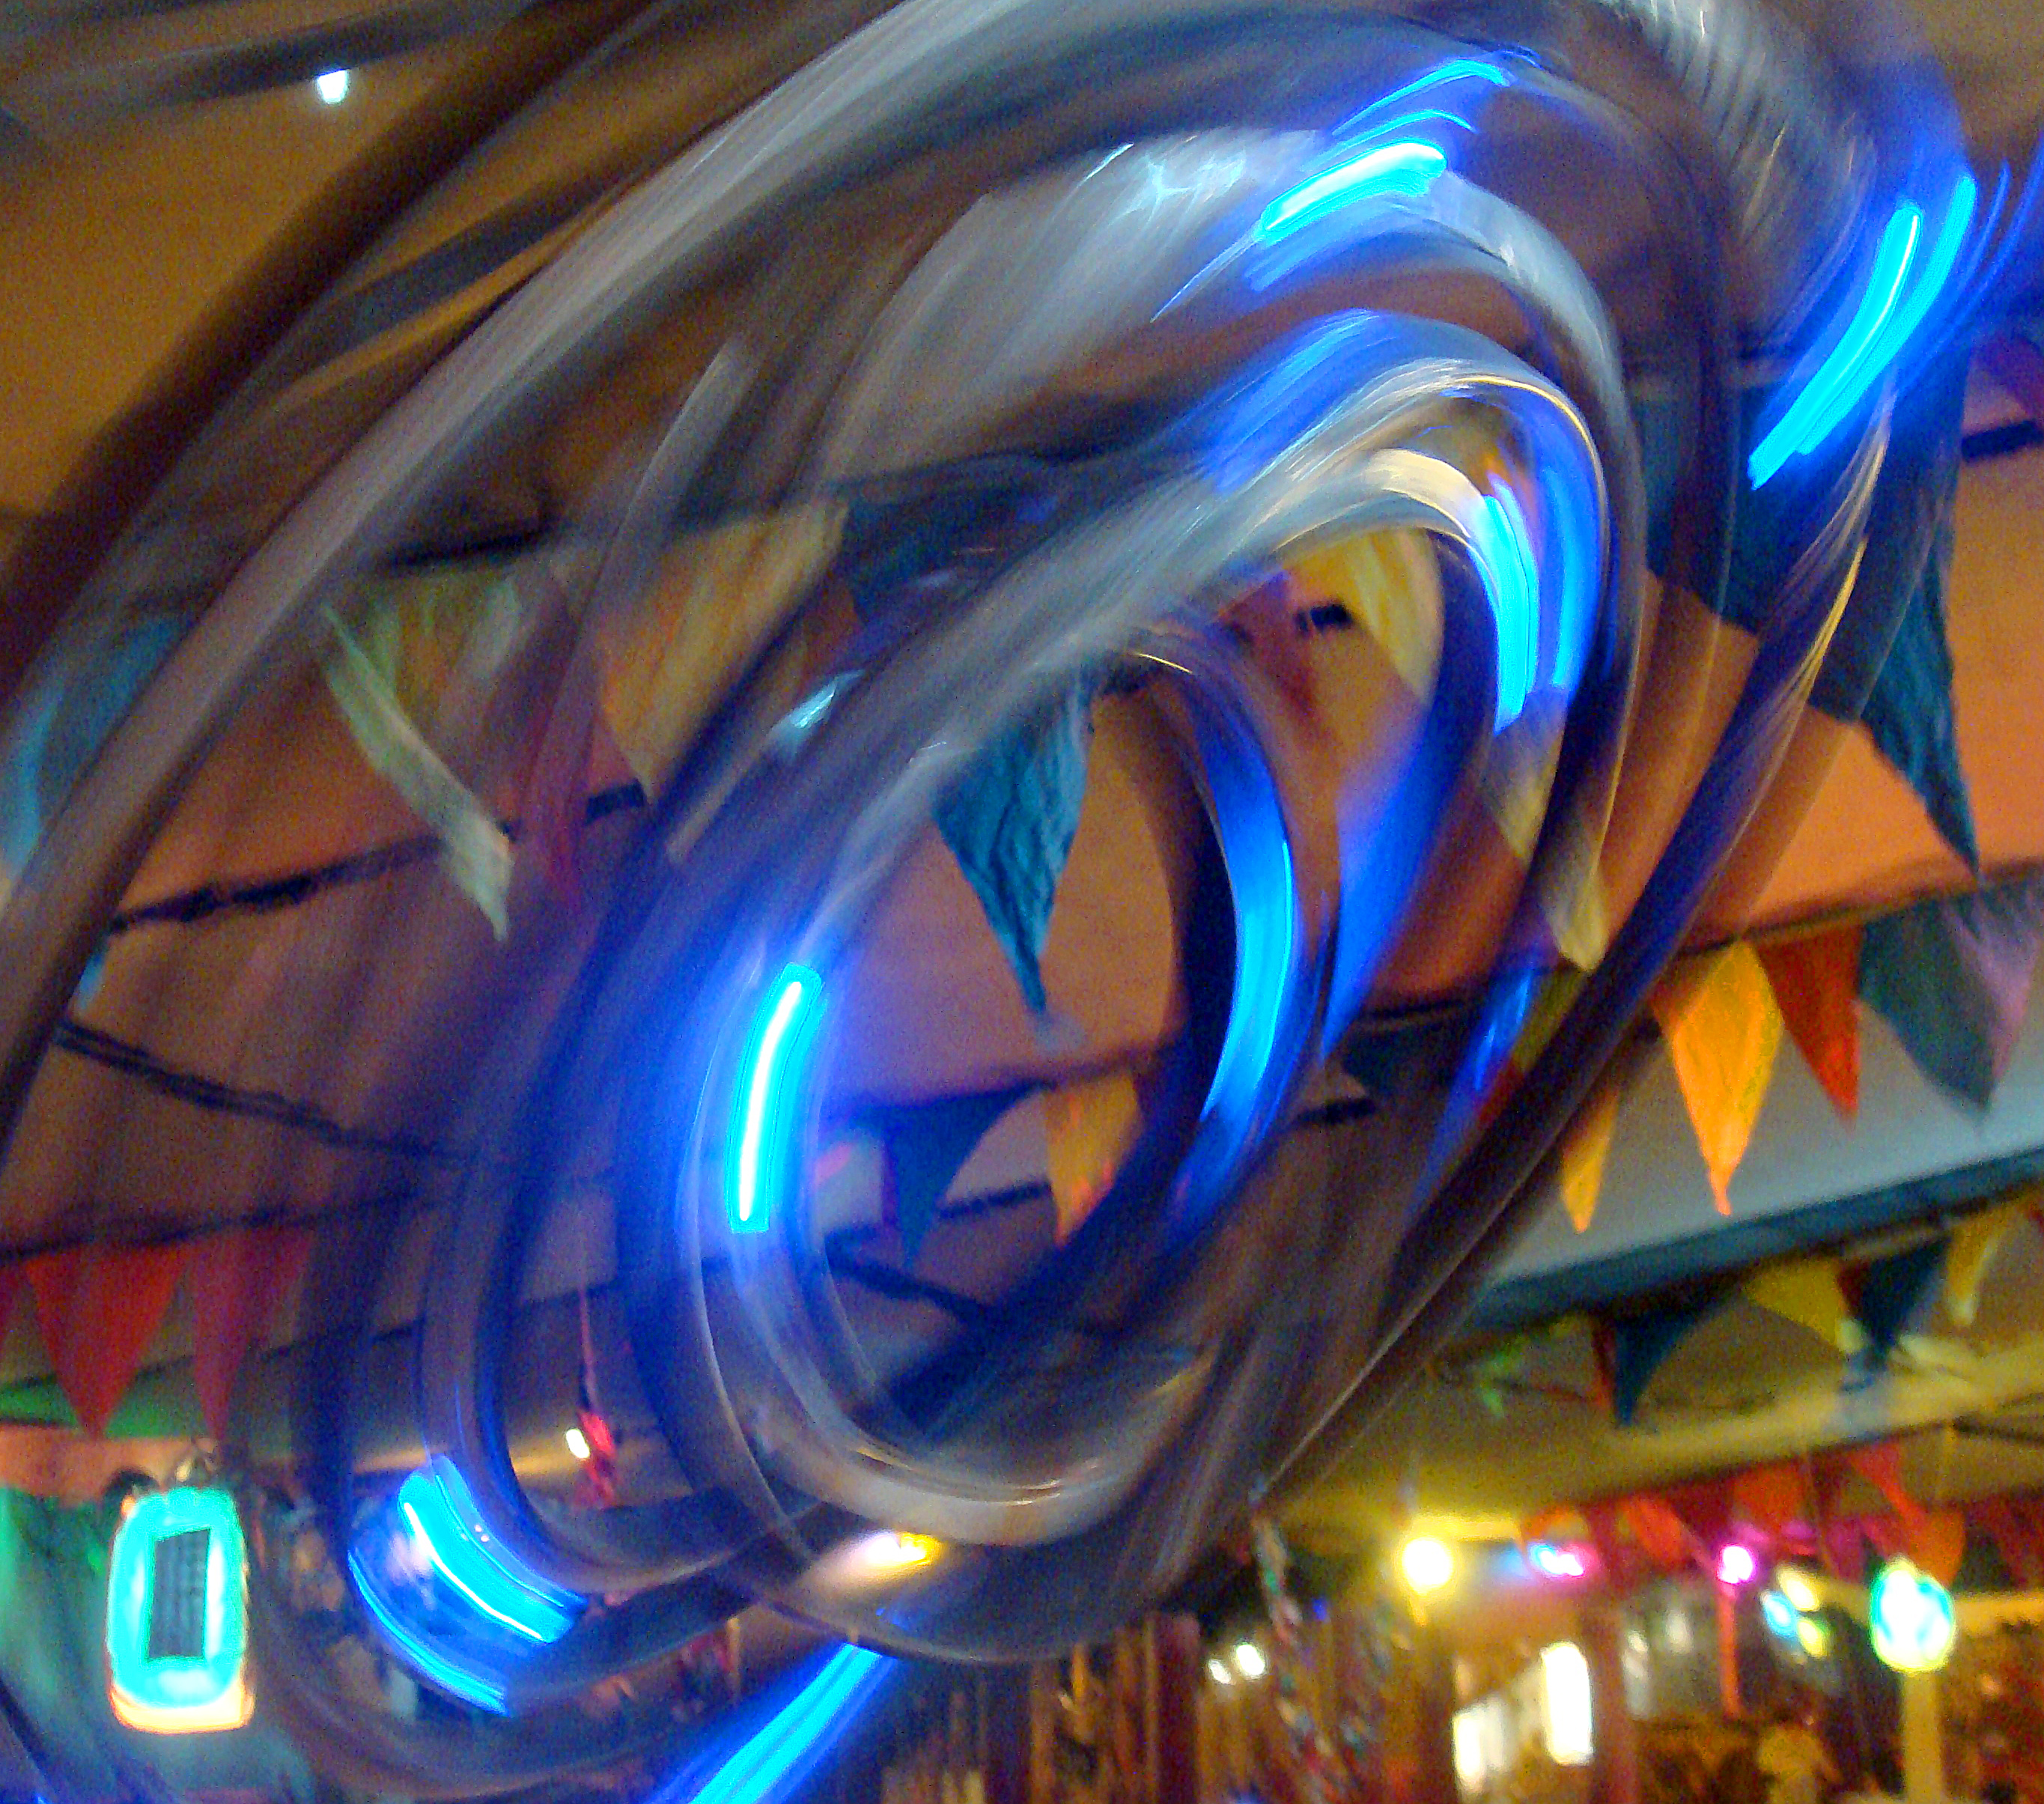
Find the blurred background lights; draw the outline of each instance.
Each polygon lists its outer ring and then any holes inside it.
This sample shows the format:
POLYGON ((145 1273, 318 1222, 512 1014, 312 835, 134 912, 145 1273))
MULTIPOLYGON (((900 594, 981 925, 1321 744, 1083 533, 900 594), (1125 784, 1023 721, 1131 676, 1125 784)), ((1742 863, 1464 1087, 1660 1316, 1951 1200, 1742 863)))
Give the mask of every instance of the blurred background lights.
POLYGON ((1245 1679, 1253 1679, 1261 1677, 1267 1669, 1267 1663, 1261 1649, 1254 1643, 1245 1641, 1239 1644, 1233 1651, 1233 1661, 1235 1670, 1245 1679))
POLYGON ((902 1571, 928 1564, 936 1556, 941 1544, 931 1537, 884 1530, 871 1535, 855 1544, 859 1564, 872 1572, 902 1571))
POLYGON ((351 78, 348 70, 343 68, 324 71, 315 78, 313 86, 319 101, 328 106, 336 106, 345 100, 349 91, 351 78))
POLYGON ((565 1431, 564 1440, 570 1454, 578 1461, 586 1461, 590 1456, 590 1450, 586 1437, 579 1426, 571 1426, 565 1431))
POLYGON ((1796 1610, 1806 1614, 1814 1612, 1819 1608, 1821 1601, 1815 1585, 1806 1574, 1792 1567, 1783 1567, 1777 1571, 1775 1583, 1779 1591, 1796 1610))
POLYGON ((1751 1582, 1757 1575, 1758 1565, 1754 1555, 1750 1548, 1738 1542, 1727 1543, 1721 1550, 1717 1564, 1717 1576, 1719 1583, 1730 1587, 1742 1586, 1751 1582))
POLYGON ((1949 1659, 1957 1634, 1953 1602, 1946 1587, 1907 1560, 1896 1560, 1885 1566, 1869 1596, 1871 1638, 1875 1654, 1888 1667, 1903 1672, 1928 1672, 1942 1667, 1949 1659))
POLYGON ((1454 1573, 1454 1554, 1444 1541, 1429 1535, 1408 1539, 1400 1552, 1400 1566, 1406 1583, 1415 1593, 1423 1596, 1440 1591, 1449 1583, 1454 1573))
POLYGON ((1528 1562, 1543 1577, 1559 1580, 1579 1579, 1587 1575, 1587 1563, 1581 1552, 1574 1548, 1547 1543, 1535 1542, 1527 1550, 1528 1562))
POLYGON ((1207 1663, 1207 1668, 1209 1677, 1216 1685, 1228 1686, 1233 1683, 1233 1674, 1224 1661, 1216 1656, 1209 1658, 1207 1663))

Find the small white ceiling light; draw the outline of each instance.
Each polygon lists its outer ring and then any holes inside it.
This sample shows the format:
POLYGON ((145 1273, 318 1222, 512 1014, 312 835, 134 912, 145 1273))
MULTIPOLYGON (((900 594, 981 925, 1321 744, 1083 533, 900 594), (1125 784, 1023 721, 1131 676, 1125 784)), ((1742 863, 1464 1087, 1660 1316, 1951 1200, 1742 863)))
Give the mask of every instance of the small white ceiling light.
POLYGON ((1244 1679, 1254 1679, 1262 1676, 1267 1669, 1267 1662, 1261 1649, 1253 1642, 1245 1641, 1238 1644, 1233 1651, 1233 1662, 1236 1670, 1244 1679))
POLYGON ((571 1426, 566 1429, 564 1437, 567 1447, 571 1456, 578 1462, 586 1461, 590 1458, 590 1450, 586 1436, 578 1426, 571 1426))
POLYGON ((1209 1677, 1214 1683, 1219 1686, 1228 1686, 1233 1683, 1233 1675, 1228 1665, 1220 1657, 1211 1657, 1207 1663, 1207 1668, 1209 1677))
POLYGON ((315 78, 313 85, 317 96, 322 103, 329 106, 337 106, 347 98, 350 87, 350 71, 344 68, 325 71, 315 78))

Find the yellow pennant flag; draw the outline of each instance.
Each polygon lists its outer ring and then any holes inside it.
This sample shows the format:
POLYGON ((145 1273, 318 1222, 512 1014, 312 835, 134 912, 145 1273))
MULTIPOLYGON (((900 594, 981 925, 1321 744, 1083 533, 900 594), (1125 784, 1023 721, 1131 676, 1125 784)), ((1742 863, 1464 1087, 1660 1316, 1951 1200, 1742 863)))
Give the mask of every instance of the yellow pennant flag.
POLYGON ((2008 1235, 2023 1222, 2035 1198, 2027 1194, 2021 1199, 1968 1217, 1953 1229, 1949 1240, 1945 1267, 1946 1298, 1950 1318, 1958 1327, 1970 1328, 1977 1318, 1981 1290, 1987 1273, 2008 1235))
POLYGON ((1055 1211, 1055 1240, 1061 1245, 1070 1239, 1110 1188, 1121 1163, 1140 1129, 1142 1116, 1133 1075, 1126 1068, 1062 1087, 1045 1094, 1043 1106, 1047 1133, 1048 1175, 1055 1211))
POLYGON ((1764 967, 1750 945, 1737 941, 1720 951, 1689 962, 1663 979, 1653 999, 1652 1010, 1669 1046, 1675 1074, 1702 1152, 1718 1210, 1730 1214, 1729 1184, 1745 1154, 1768 1091, 1784 1031, 1783 1018, 1764 967))
POLYGON ((1591 1225, 1599 1202, 1608 1156, 1613 1141, 1623 1086, 1608 1079, 1600 1083, 1572 1121, 1562 1140, 1559 1155, 1559 1186, 1563 1202, 1577 1233, 1585 1233, 1591 1225))
POLYGON ((658 793, 728 687, 733 674, 762 646, 808 594, 836 555, 846 514, 844 504, 832 501, 741 520, 695 535, 669 553, 654 584, 626 613, 596 622, 601 665, 601 698, 605 722, 631 768, 649 794, 658 793))
POLYGON ((1762 1268, 1749 1275, 1742 1288, 1748 1299, 1780 1317, 1807 1329, 1831 1346, 1842 1351, 1849 1313, 1834 1262, 1826 1259, 1814 1259, 1762 1268))
POLYGON ((1420 698, 1431 694, 1439 665, 1443 637, 1443 604, 1438 564, 1424 534, 1401 530, 1359 534, 1322 544, 1287 564, 1288 572, 1302 590, 1341 602, 1374 640, 1407 687, 1420 698))

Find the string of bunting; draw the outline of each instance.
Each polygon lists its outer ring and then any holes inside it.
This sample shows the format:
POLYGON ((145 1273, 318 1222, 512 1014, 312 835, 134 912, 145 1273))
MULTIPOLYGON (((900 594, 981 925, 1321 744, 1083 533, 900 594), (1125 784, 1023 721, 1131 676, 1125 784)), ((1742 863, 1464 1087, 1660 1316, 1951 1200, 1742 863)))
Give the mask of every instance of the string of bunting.
MULTIPOLYGON (((1881 1016, 1923 1075, 1969 1111, 1985 1111, 2015 1055, 2044 937, 2044 873, 2031 872, 1959 894, 1934 897, 1872 917, 1757 942, 1739 941, 1678 961, 1651 1002, 1720 1213, 1732 1213, 1734 1180, 1770 1090, 1784 1037, 1795 1045, 1842 1121, 1855 1120, 1859 1102, 1861 1006, 1881 1016)), ((1617 1087, 1595 1090, 1569 1129, 1559 1152, 1558 1190, 1576 1230, 1585 1233, 1593 1221, 1622 1100, 1617 1087)))
POLYGON ((235 1382, 251 1350, 266 1341, 282 1300, 298 1287, 309 1252, 313 1230, 304 1225, 279 1224, 236 1228, 194 1239, 149 1246, 83 1245, 31 1255, 0 1263, 0 1337, 6 1334, 17 1299, 26 1294, 59 1387, 83 1428, 95 1437, 104 1437, 162 1326, 175 1294, 182 1282, 193 1321, 193 1378, 207 1430, 217 1440, 228 1433, 235 1382))

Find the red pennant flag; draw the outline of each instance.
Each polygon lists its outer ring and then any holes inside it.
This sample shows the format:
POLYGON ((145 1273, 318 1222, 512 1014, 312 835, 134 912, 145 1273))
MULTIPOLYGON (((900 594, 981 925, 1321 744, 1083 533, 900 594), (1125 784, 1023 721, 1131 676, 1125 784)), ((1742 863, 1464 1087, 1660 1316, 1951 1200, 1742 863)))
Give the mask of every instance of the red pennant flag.
POLYGON ((186 1244, 136 1248, 95 1246, 38 1256, 24 1262, 23 1271, 33 1296, 42 1333, 60 1387, 86 1432, 102 1437, 159 1328, 190 1252, 186 1244))
POLYGON ((235 1381, 249 1350, 266 1337, 277 1304, 300 1277, 312 1244, 312 1230, 302 1227, 275 1226, 237 1230, 209 1239, 198 1248, 192 1260, 189 1290, 193 1310, 194 1378, 208 1430, 217 1441, 226 1436, 235 1381))
POLYGON ((1636 1542, 1654 1567, 1664 1571, 1678 1571, 1691 1564, 1694 1557, 1694 1539, 1688 1526, 1669 1504, 1656 1496, 1639 1496, 1626 1499, 1619 1506, 1619 1514, 1636 1542))
POLYGON ((1754 1468, 1736 1476, 1731 1484, 1731 1504, 1734 1514, 1771 1537, 1778 1537, 1784 1529, 1803 1518, 1807 1507, 1806 1487, 1801 1469, 1792 1463, 1754 1468))
POLYGON ((1857 1005, 1862 932, 1858 922, 1843 927, 1761 946, 1758 952, 1788 1033, 1842 1118, 1850 1121, 1857 1117, 1859 1083, 1859 1040, 1857 1005))

